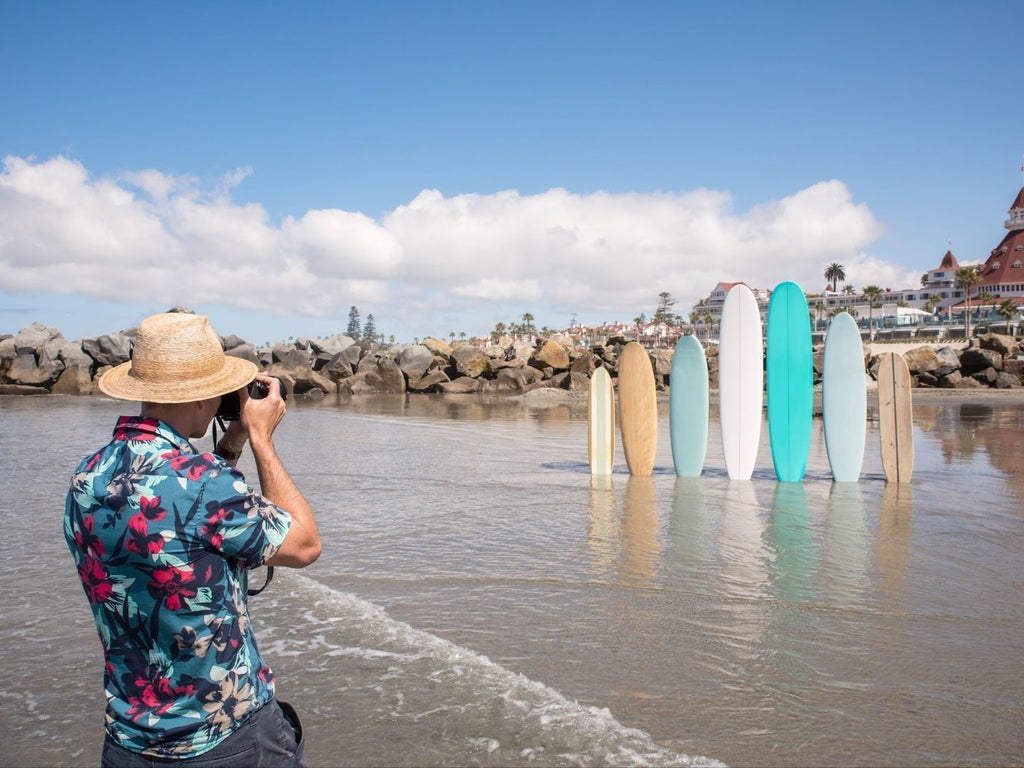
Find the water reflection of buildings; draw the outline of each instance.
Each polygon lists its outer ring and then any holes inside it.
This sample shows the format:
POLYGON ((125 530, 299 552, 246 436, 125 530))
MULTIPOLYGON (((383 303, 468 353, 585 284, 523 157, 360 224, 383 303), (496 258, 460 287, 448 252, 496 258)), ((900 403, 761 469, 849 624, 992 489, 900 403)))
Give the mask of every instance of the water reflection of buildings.
POLYGON ((1024 489, 1024 408, 978 403, 964 403, 944 405, 915 405, 915 424, 924 431, 933 433, 940 445, 944 463, 951 465, 973 457, 979 452, 983 452, 992 466, 1006 475, 1008 484, 1016 489, 1024 489))

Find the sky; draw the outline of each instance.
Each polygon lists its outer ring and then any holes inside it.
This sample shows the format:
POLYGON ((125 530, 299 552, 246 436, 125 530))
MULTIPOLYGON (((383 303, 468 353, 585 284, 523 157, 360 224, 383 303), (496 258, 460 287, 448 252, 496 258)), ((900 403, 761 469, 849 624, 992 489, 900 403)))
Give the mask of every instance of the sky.
POLYGON ((769 288, 786 279, 820 292, 828 264, 840 262, 853 286, 911 287, 951 249, 961 263, 980 263, 1003 237, 1007 209, 1023 185, 1024 127, 1019 31, 1024 12, 1011 0, 843 2, 485 2, 93 3, 0 1, 0 335, 39 321, 74 339, 131 328, 148 315, 182 305, 209 316, 215 329, 256 343, 345 332, 352 306, 388 339, 484 335, 529 313, 538 329, 632 321, 655 312, 660 292, 669 291, 683 317, 721 281, 769 288))

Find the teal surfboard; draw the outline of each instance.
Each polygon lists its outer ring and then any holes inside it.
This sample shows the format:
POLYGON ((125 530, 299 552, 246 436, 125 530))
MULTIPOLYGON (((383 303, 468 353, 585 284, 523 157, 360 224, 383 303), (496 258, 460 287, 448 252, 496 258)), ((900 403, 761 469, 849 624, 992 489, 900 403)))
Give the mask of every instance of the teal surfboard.
POLYGON ((807 302, 802 289, 795 283, 788 281, 779 284, 773 291, 770 299, 767 326, 767 415, 772 458, 777 478, 783 482, 800 482, 807 467, 811 436, 813 395, 813 368, 810 320, 807 302))
POLYGON ((709 390, 707 361, 702 345, 692 334, 680 337, 675 348, 670 376, 670 434, 672 453, 676 474, 681 477, 699 477, 702 471, 707 448, 709 413, 709 390))
POLYGON ((855 320, 850 314, 844 312, 835 316, 830 323, 825 341, 822 380, 822 408, 826 449, 834 480, 838 482, 854 482, 859 479, 864 455, 866 434, 866 394, 864 353, 859 329, 855 320))

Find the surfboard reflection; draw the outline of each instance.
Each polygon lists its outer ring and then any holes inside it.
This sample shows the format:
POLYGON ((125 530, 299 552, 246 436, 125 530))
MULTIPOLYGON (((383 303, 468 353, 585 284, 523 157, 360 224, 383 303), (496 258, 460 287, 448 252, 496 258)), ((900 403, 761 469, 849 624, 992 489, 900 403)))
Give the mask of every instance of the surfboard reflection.
POLYGON ((821 574, 822 578, 822 592, 832 606, 849 607, 859 602, 866 590, 868 559, 864 515, 865 509, 862 486, 854 482, 832 483, 826 510, 821 574))
POLYGON ((907 573, 909 566, 909 549, 912 527, 913 494, 911 486, 907 484, 886 483, 880 500, 878 532, 875 546, 878 574, 878 588, 887 609, 898 609, 907 599, 909 588, 907 573))
POLYGON ((632 586, 653 584, 660 566, 662 547, 659 537, 659 525, 656 488, 652 477, 631 475, 627 482, 623 499, 621 540, 622 546, 621 578, 623 583, 632 586))

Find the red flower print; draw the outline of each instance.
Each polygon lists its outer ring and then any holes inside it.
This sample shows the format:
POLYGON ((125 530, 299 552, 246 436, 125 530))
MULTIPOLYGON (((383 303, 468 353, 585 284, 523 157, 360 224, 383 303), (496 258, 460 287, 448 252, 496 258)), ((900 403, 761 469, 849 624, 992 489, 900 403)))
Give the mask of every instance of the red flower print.
POLYGON ((156 521, 162 520, 166 513, 166 511, 160 507, 161 498, 157 497, 140 497, 139 501, 141 511, 147 520, 156 521))
POLYGON ((86 555, 78 568, 79 577, 83 584, 89 601, 94 604, 102 603, 110 599, 113 594, 113 587, 108 578, 108 574, 102 562, 92 557, 86 555))
POLYGON ((131 682, 135 695, 129 695, 128 700, 131 706, 126 714, 136 720, 145 714, 163 715, 174 705, 179 698, 193 696, 193 685, 172 686, 168 679, 160 675, 157 668, 151 666, 146 670, 147 676, 137 675, 131 682))
POLYGON ((219 548, 223 540, 223 534, 220 530, 220 524, 228 517, 229 511, 222 507, 207 518, 207 521, 201 526, 201 532, 213 546, 219 548))
POLYGON ((201 455, 191 454, 184 454, 176 449, 162 454, 162 458, 169 461, 173 470, 177 472, 186 471, 187 477, 191 480, 198 480, 211 467, 211 462, 201 455))
POLYGON ((180 610, 183 606, 182 598, 190 599, 196 597, 197 591, 192 574, 172 566, 168 566, 163 569, 153 571, 153 580, 148 582, 147 586, 152 596, 157 599, 163 599, 168 608, 175 611, 180 610))
POLYGON ((105 554, 105 547, 101 539, 94 534, 94 517, 90 515, 82 517, 81 529, 75 531, 75 544, 79 551, 96 558, 103 558, 105 554))
MULTIPOLYGON (((125 541, 125 545, 128 550, 143 557, 160 552, 164 545, 164 540, 160 533, 149 533, 147 516, 143 511, 132 516, 128 522, 128 530, 125 541)), ((161 509, 161 517, 163 516, 161 509)))

